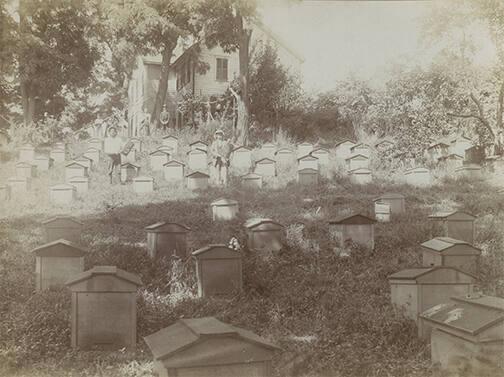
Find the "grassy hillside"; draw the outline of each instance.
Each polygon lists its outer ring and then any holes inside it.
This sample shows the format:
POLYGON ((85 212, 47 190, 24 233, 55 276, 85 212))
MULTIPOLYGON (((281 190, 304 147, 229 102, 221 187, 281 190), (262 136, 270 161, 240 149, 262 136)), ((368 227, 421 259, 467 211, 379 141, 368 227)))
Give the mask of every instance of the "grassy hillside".
MULTIPOLYGON (((47 198, 47 186, 64 181, 61 166, 34 181, 32 192, 23 199, 0 203, 0 375, 35 376, 151 376, 151 356, 141 338, 170 324, 179 318, 213 315, 224 321, 247 328, 273 341, 284 349, 275 360, 275 376, 429 376, 436 372, 430 368, 428 345, 416 339, 416 326, 391 306, 387 276, 395 271, 421 263, 417 245, 433 236, 427 217, 433 210, 459 208, 478 215, 476 245, 483 250, 480 287, 486 293, 504 297, 504 234, 504 196, 484 182, 438 180, 433 188, 420 189, 394 183, 383 173, 369 186, 354 186, 336 168, 315 188, 304 188, 294 184, 294 168, 281 170, 278 180, 261 191, 243 190, 234 179, 229 188, 212 188, 203 192, 188 192, 182 187, 166 185, 159 180, 157 192, 143 196, 134 195, 129 186, 108 186, 104 163, 91 174, 91 192, 67 208, 52 207, 47 198), (87 268, 101 264, 114 265, 140 275, 144 284, 138 299, 138 349, 136 353, 70 352, 69 297, 64 289, 34 294, 34 258, 28 251, 44 243, 40 220, 57 213, 72 214, 85 224, 81 242, 89 252, 85 260, 87 268), (249 217, 271 217, 286 226, 287 239, 284 249, 276 256, 258 255, 244 249, 244 291, 230 300, 197 299, 194 265, 191 260, 150 260, 147 256, 145 226, 163 220, 175 221, 190 226, 189 247, 194 250, 210 243, 226 243, 235 235, 244 246, 246 240, 243 224, 249 217), (376 249, 371 253, 355 248, 349 257, 342 257, 329 238, 327 222, 335 216, 352 211, 372 214, 372 199, 383 192, 399 192, 406 196, 407 213, 386 224, 376 225, 376 249), (212 222, 209 203, 220 197, 235 199, 241 204, 238 219, 228 222, 212 222)), ((3 179, 13 174, 13 162, 1 165, 0 175, 3 179)), ((144 173, 149 173, 144 154, 141 161, 144 173)))

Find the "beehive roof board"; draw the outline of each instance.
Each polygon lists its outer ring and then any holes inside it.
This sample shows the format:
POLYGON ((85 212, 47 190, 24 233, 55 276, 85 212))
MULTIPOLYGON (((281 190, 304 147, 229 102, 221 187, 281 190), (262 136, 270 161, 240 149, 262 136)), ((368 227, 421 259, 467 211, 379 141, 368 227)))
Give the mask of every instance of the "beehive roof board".
POLYGON ((161 139, 166 140, 172 139, 174 140, 178 140, 178 138, 172 135, 168 135, 166 136, 165 136, 161 139))
POLYGON ((75 276, 67 281, 66 284, 73 291, 102 291, 107 292, 110 288, 105 284, 102 288, 98 285, 81 285, 79 283, 101 276, 112 276, 118 279, 129 283, 130 289, 124 291, 135 292, 137 287, 142 286, 143 284, 140 278, 136 275, 113 266, 96 266, 91 269, 83 272, 75 276))
POLYGON ((233 206, 238 204, 239 203, 235 200, 223 198, 221 198, 216 200, 211 203, 211 206, 233 206))
POLYGON ((151 156, 157 156, 168 155, 169 157, 170 153, 164 150, 160 149, 154 151, 149 154, 151 156))
POLYGON ((301 161, 318 161, 318 158, 314 156, 310 155, 312 154, 307 154, 307 155, 300 157, 296 160, 301 161))
POLYGON ((210 176, 208 174, 198 171, 196 171, 186 175, 187 178, 209 178, 210 176))
POLYGON ((198 259, 233 259, 237 258, 237 259, 241 258, 241 254, 238 252, 230 248, 223 244, 212 244, 192 252, 193 256, 198 259))
POLYGON ((144 338, 153 355, 155 360, 162 360, 165 368, 175 368, 233 364, 240 363, 251 363, 261 361, 271 360, 273 352, 280 348, 265 339, 251 332, 222 322, 213 317, 206 317, 194 319, 180 319, 174 324, 144 338), (207 344, 214 347, 213 352, 207 353, 201 350, 197 345, 207 344))
POLYGON ((45 244, 30 251, 34 254, 41 257, 80 257, 85 255, 86 251, 73 242, 64 239, 61 239, 45 244))
POLYGON ((250 230, 255 231, 261 231, 280 230, 285 229, 283 225, 271 219, 267 218, 254 218, 247 220, 244 225, 244 226, 250 230))
POLYGON ((405 199, 405 196, 401 194, 397 193, 386 193, 384 194, 383 194, 379 197, 372 200, 375 201, 380 201, 384 199, 405 199))
POLYGON ((418 284, 428 284, 433 282, 441 284, 444 283, 454 283, 455 281, 460 282, 475 283, 478 277, 453 267, 441 266, 436 266, 434 267, 423 267, 404 269, 388 276, 388 280, 392 282, 407 281, 411 280, 416 282, 418 284))
POLYGON ((349 215, 341 216, 335 219, 330 221, 329 224, 333 225, 334 224, 355 225, 366 224, 374 224, 377 222, 376 220, 364 215, 360 214, 351 214, 353 215, 349 215))
POLYGON ((427 217, 431 220, 441 220, 462 221, 468 221, 475 220, 476 218, 477 217, 469 213, 460 211, 444 211, 442 212, 437 212, 430 215, 427 217))
POLYGON ((73 217, 63 216, 56 216, 48 219, 42 222, 43 226, 47 228, 58 228, 62 227, 69 228, 81 228, 83 224, 74 218, 73 217))
POLYGON ((354 145, 357 143, 352 140, 348 139, 344 139, 340 141, 335 144, 335 147, 337 147, 344 144, 350 144, 354 145))
POLYGON ((155 233, 186 233, 191 231, 191 228, 188 227, 184 225, 172 222, 160 222, 153 224, 146 227, 145 228, 148 232, 155 233))
MULTIPOLYGON (((422 319, 435 324, 442 328, 456 330, 471 336, 476 336, 490 328, 500 324, 504 321, 504 299, 495 297, 484 296, 482 297, 473 299, 469 297, 453 297, 450 302, 437 305, 423 312, 420 316, 422 319)), ((488 333, 491 336, 484 341, 498 340, 503 341, 504 337, 501 330, 500 335, 488 333)))
POLYGON ((421 244, 421 248, 447 255, 481 255, 481 250, 471 245, 467 242, 447 237, 437 237, 421 244))
POLYGON ((177 160, 171 160, 166 163, 162 165, 168 167, 175 166, 185 166, 185 164, 177 160))
POLYGON ((346 161, 356 159, 363 160, 367 160, 370 158, 366 156, 361 154, 356 154, 354 155, 353 155, 345 159, 346 161))

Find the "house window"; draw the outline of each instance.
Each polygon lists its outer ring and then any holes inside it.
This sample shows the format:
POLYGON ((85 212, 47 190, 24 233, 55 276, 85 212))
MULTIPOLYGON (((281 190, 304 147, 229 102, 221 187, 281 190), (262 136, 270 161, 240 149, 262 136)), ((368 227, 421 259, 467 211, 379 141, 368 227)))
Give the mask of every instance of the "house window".
POLYGON ((228 81, 228 59, 224 58, 217 58, 216 61, 217 65, 216 74, 216 80, 219 81, 228 81))

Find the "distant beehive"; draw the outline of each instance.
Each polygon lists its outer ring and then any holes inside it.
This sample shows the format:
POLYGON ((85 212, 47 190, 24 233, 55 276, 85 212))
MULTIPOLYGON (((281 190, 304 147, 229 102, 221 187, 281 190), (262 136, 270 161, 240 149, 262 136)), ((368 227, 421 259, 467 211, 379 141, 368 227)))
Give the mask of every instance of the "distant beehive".
POLYGON ((7 180, 10 192, 12 197, 16 196, 16 197, 27 193, 31 188, 31 179, 26 177, 12 177, 7 180))
POLYGON ((79 243, 81 236, 83 224, 72 217, 62 216, 58 216, 47 219, 42 223, 45 233, 46 238, 46 242, 49 243, 60 239, 64 239, 70 241, 74 243, 79 243))
POLYGON ((64 285, 69 278, 84 271, 84 256, 87 252, 70 241, 64 239, 60 239, 43 245, 31 251, 36 257, 36 287, 37 291, 49 289, 55 287, 64 285))
POLYGON ((88 168, 85 166, 79 163, 75 162, 71 162, 65 166, 65 176, 66 182, 68 182, 70 178, 77 177, 87 177, 88 175, 88 168))
POLYGON ((271 143, 265 143, 262 145, 260 150, 263 156, 273 157, 274 156, 277 149, 277 147, 275 144, 271 143))
POLYGON ((375 218, 380 222, 390 222, 391 207, 390 204, 378 201, 375 201, 374 211, 375 213, 375 218))
POLYGON ((188 152, 187 151, 187 155, 188 161, 187 159, 189 169, 194 170, 206 170, 208 161, 207 152, 206 150, 200 149, 196 148, 198 149, 193 149, 188 152))
POLYGON ((192 255, 196 261, 196 265, 198 285, 198 293, 199 297, 208 297, 212 296, 223 297, 232 295, 242 290, 242 258, 240 252, 231 249, 224 245, 210 245, 201 249, 194 251, 192 255))
POLYGON ((406 212, 405 211, 405 198, 402 194, 394 193, 386 193, 375 199, 373 200, 376 202, 380 202, 385 203, 390 205, 390 210, 392 215, 402 213, 406 212))
POLYGON ((174 136, 170 135, 166 135, 168 136, 163 137, 162 141, 163 145, 164 145, 171 148, 172 149, 174 154, 177 154, 178 152, 178 138, 174 136))
POLYGON ((79 156, 74 158, 72 161, 74 161, 84 166, 88 169, 88 173, 93 167, 93 160, 90 158, 85 156, 85 155, 81 155, 79 156))
POLYGON ((208 188, 209 180, 210 176, 208 174, 198 171, 196 171, 187 175, 186 176, 186 184, 188 189, 193 190, 199 189, 203 190, 208 188))
POLYGON ((294 157, 294 153, 291 149, 283 147, 285 148, 283 148, 278 149, 275 153, 275 158, 278 163, 282 165, 286 165, 291 163, 293 161, 294 157))
POLYGON ((154 191, 154 178, 146 176, 141 176, 133 179, 133 191, 138 194, 149 193, 154 191))
POLYGON ((200 140, 199 140, 189 144, 190 148, 190 150, 194 150, 199 149, 205 151, 206 153, 208 149, 208 145, 207 143, 200 140))
POLYGON ((313 185, 317 185, 319 182, 319 171, 315 169, 309 168, 304 168, 297 171, 297 178, 298 184, 303 185, 311 186, 313 185))
POLYGON ((374 249, 374 226, 376 220, 361 214, 352 214, 354 215, 343 216, 329 222, 330 231, 335 238, 337 247, 345 248, 345 243, 349 241, 370 249, 374 249))
POLYGON ((163 171, 165 180, 173 182, 174 181, 183 181, 184 177, 184 170, 185 166, 183 163, 176 160, 171 160, 169 161, 163 165, 163 171))
POLYGON ((134 137, 130 138, 130 140, 133 144, 133 149, 134 149, 138 152, 142 152, 143 148, 143 144, 141 139, 137 137, 134 137))
POLYGON ((93 165, 97 166, 99 164, 100 158, 100 153, 101 153, 99 149, 93 147, 90 147, 84 152, 83 156, 84 156, 92 160, 93 165))
POLYGON ((84 349, 116 349, 127 348, 131 350, 135 349, 136 343, 136 329, 137 325, 136 304, 137 289, 143 284, 139 277, 113 266, 97 266, 89 270, 73 276, 66 284, 69 288, 72 294, 71 325, 71 343, 73 348, 84 349))
POLYGON ((77 195, 79 196, 83 195, 87 193, 89 189, 89 178, 87 177, 74 177, 69 179, 69 184, 75 187, 77 195))
POLYGON ((250 169, 252 162, 252 153, 249 147, 241 146, 236 148, 232 151, 231 160, 231 166, 237 169, 250 169))
POLYGON ((32 178, 36 177, 36 166, 31 163, 33 162, 27 163, 29 162, 18 162, 15 167, 16 171, 16 175, 19 177, 32 178))
POLYGON ((53 148, 50 152, 50 158, 53 159, 54 163, 58 163, 56 164, 62 163, 64 162, 66 158, 66 154, 65 150, 61 149, 53 148))
POLYGON ((147 245, 149 256, 153 258, 165 256, 171 256, 175 255, 181 258, 187 258, 187 233, 190 232, 190 227, 176 223, 164 222, 159 222, 146 227, 145 229, 147 233, 147 245))
POLYGON ((308 142, 304 142, 297 145, 297 156, 299 157, 307 155, 311 152, 314 148, 313 144, 308 142))
POLYGON ((335 155, 337 158, 346 159, 350 157, 352 155, 351 148, 357 144, 353 141, 348 139, 344 139, 335 144, 335 155))
POLYGON ((309 154, 298 158, 298 169, 301 170, 306 168, 310 169, 319 170, 319 165, 318 158, 309 154))
POLYGON ((33 146, 29 144, 28 144, 19 148, 19 154, 18 158, 20 162, 26 162, 31 163, 33 160, 35 156, 35 150, 33 146))
POLYGON ((50 200, 53 204, 60 205, 64 205, 72 203, 76 197, 76 188, 69 184, 60 184, 49 187, 49 191, 50 200))
POLYGON ((87 143, 88 144, 88 148, 93 148, 103 151, 103 140, 102 140, 98 138, 90 138, 87 143))
POLYGON ((211 316, 203 318, 180 319, 172 325, 144 338, 154 357, 154 369, 157 376, 230 377, 269 377, 273 375, 272 361, 274 354, 280 348, 251 332, 219 321, 211 316))
POLYGON ((363 155, 369 158, 371 154, 371 147, 368 145, 364 143, 360 143, 355 145, 350 148, 351 153, 355 155, 363 155))
POLYGON ((275 161, 269 158, 264 158, 257 161, 256 160, 255 166, 254 173, 260 175, 264 177, 272 177, 276 176, 276 165, 275 161))
POLYGON ((320 147, 315 149, 310 153, 314 157, 318 158, 318 162, 319 166, 327 166, 329 163, 329 159, 330 153, 327 149, 320 147))
POLYGON ((140 166, 128 162, 121 164, 120 171, 121 182, 125 183, 128 182, 132 182, 134 178, 137 178, 139 174, 140 170, 140 166))
POLYGON ((471 273, 477 273, 478 271, 479 258, 481 254, 481 250, 464 241, 446 237, 437 237, 421 244, 422 256, 422 262, 424 266, 446 266, 459 268, 460 270, 471 273))
POLYGON ((368 184, 372 182, 372 171, 366 168, 359 168, 349 171, 350 181, 355 184, 363 185, 368 184))
POLYGON ((250 173, 241 177, 241 180, 242 186, 249 188, 262 188, 263 183, 263 179, 262 176, 254 173, 250 173))
POLYGON ((158 150, 157 150, 149 154, 150 158, 150 164, 151 170, 155 171, 159 171, 163 170, 163 166, 169 161, 170 155, 170 154, 164 151, 158 150))
POLYGON ((423 168, 418 167, 407 170, 404 174, 407 184, 414 186, 423 187, 430 186, 432 182, 431 179, 431 174, 429 169, 423 168))
POLYGON ((221 198, 212 202, 211 205, 212 217, 213 221, 220 220, 231 220, 235 218, 238 214, 239 210, 239 206, 237 201, 228 199, 221 198))
POLYGON ((356 154, 358 155, 352 155, 345 159, 346 163, 347 170, 350 171, 363 168, 367 169, 369 166, 369 157, 366 156, 361 154, 356 154))
POLYGON ((284 226, 270 219, 260 218, 262 219, 250 219, 245 224, 247 235, 247 245, 249 250, 252 250, 264 252, 276 252, 281 250, 284 237, 284 226))
POLYGON ((473 164, 469 164, 471 165, 463 165, 455 169, 455 174, 457 178, 466 177, 475 180, 479 180, 483 178, 481 166, 473 164))
POLYGON ((53 165, 54 161, 52 158, 45 156, 36 156, 34 160, 33 161, 34 166, 36 166, 36 171, 39 172, 48 171, 53 165))
POLYGON ((458 211, 445 211, 441 212, 432 213, 428 218, 434 225, 433 234, 435 236, 443 236, 465 241, 472 244, 474 243, 475 232, 474 227, 475 216, 466 212, 458 211))

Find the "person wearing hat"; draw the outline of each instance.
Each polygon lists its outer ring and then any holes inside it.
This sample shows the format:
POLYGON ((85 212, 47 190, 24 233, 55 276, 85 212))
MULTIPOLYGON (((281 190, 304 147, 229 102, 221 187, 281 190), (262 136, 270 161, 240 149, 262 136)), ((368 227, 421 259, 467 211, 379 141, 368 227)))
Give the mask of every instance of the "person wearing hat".
POLYGON ((159 117, 159 120, 162 126, 163 130, 166 130, 168 127, 170 119, 170 114, 167 110, 166 105, 163 105, 163 107, 159 117))
POLYGON ((104 140, 104 153, 109 157, 108 174, 110 178, 110 183, 113 184, 113 177, 115 171, 118 177, 120 173, 121 157, 121 153, 123 149, 123 143, 122 139, 118 136, 118 132, 116 127, 113 126, 108 128, 107 132, 107 136, 104 140))
POLYGON ((212 160, 212 165, 217 179, 217 183, 223 185, 227 185, 227 178, 228 168, 230 164, 229 158, 231 151, 231 145, 229 140, 224 140, 224 132, 220 129, 215 132, 214 136, 214 140, 210 147, 210 152, 212 160))

